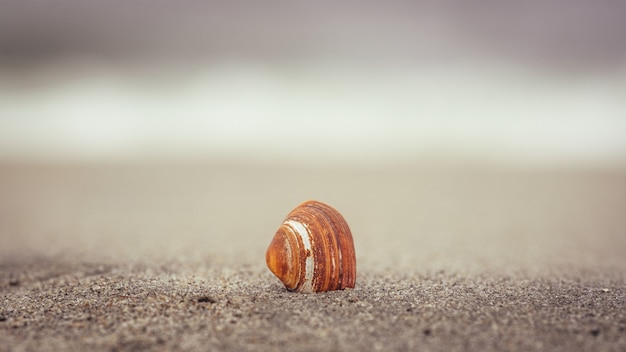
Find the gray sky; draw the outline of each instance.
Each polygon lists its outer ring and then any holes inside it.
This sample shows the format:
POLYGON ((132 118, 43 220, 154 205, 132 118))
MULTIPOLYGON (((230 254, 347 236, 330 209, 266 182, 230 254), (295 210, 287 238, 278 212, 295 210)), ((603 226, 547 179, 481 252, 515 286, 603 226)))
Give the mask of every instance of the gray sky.
POLYGON ((175 2, 147 0, 122 1, 64 0, 1 0, 0 5, 0 51, 3 62, 30 62, 39 63, 74 55, 82 55, 106 62, 131 59, 162 61, 195 59, 204 60, 235 56, 258 59, 297 59, 326 58, 330 59, 398 61, 403 62, 437 60, 448 55, 490 56, 540 65, 610 66, 621 65, 626 55, 626 44, 622 37, 626 31, 626 4, 618 0, 478 1, 347 1, 337 2, 271 1, 262 3, 247 1, 204 1, 184 0, 175 2))

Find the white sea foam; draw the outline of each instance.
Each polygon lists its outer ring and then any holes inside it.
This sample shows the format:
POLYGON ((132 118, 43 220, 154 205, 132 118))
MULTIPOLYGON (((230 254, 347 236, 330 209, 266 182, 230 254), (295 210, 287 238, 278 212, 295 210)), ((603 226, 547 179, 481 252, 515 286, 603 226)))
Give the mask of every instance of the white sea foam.
POLYGON ((317 65, 286 67, 270 67, 233 62, 222 65, 210 65, 196 75, 185 75, 151 84, 144 80, 94 72, 31 90, 11 90, 11 82, 0 83, 0 157, 21 158, 90 158, 228 156, 239 155, 297 160, 378 160, 427 154, 440 154, 535 161, 625 162, 626 158, 626 77, 570 76, 542 73, 498 67, 459 66, 423 67, 351 67, 347 65, 317 65))

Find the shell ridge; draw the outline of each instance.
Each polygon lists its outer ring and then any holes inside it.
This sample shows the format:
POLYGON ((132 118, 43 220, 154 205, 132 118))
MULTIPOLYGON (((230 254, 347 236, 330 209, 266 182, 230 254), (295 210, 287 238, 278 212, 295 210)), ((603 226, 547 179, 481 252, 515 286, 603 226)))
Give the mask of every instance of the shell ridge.
POLYGON ((328 244, 327 249, 327 263, 331 264, 326 271, 328 276, 327 285, 327 289, 331 290, 335 290, 339 288, 340 274, 340 270, 334 264, 336 261, 337 253, 340 247, 340 242, 338 236, 339 232, 337 230, 335 219, 332 209, 325 209, 324 213, 323 213, 326 219, 326 223, 328 230, 325 236, 328 244))
POLYGON ((336 231, 337 255, 340 264, 337 285, 337 289, 343 289, 347 287, 354 288, 355 269, 352 265, 354 259, 353 241, 350 229, 342 215, 333 208, 329 206, 329 208, 333 210, 332 213, 334 218, 332 222, 334 230, 336 231))
POLYGON ((296 288, 297 291, 308 292, 312 292, 314 273, 314 263, 313 244, 309 228, 302 222, 290 219, 289 219, 284 222, 285 224, 290 227, 299 238, 298 243, 303 243, 303 248, 298 250, 301 255, 301 258, 305 258, 305 265, 300 268, 301 272, 299 276, 301 279, 301 283, 296 288))

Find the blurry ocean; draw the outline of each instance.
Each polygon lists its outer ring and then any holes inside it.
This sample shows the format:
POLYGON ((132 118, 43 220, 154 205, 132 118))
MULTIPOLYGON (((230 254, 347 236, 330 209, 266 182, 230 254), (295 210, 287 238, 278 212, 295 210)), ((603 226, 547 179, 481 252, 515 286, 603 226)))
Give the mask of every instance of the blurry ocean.
POLYGON ((462 2, 418 6, 396 1, 391 7, 369 3, 357 11, 349 5, 340 6, 329 3, 310 9, 303 4, 269 9, 189 1, 175 9, 163 3, 144 12, 147 2, 137 1, 132 7, 120 1, 78 6, 70 0, 60 10, 43 1, 34 3, 4 2, 0 20, 8 30, 1 31, 0 43, 0 160, 85 160, 241 158, 295 162, 357 162, 460 159, 518 163, 568 163, 626 165, 626 45, 615 32, 626 29, 618 14, 626 14, 625 6, 580 1, 563 11, 557 1, 551 8, 540 1, 522 5, 467 8, 462 2))

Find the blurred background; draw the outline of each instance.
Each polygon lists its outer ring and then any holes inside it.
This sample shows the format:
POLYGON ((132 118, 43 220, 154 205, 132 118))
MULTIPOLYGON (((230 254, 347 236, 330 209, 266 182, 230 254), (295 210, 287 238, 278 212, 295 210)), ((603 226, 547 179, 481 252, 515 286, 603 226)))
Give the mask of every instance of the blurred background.
POLYGON ((626 225, 626 2, 616 0, 442 1, 305 1, 0 0, 0 257, 5 261, 52 257, 105 261, 188 260, 249 264, 264 271, 264 250, 286 213, 306 199, 325 200, 345 214, 355 236, 360 269, 370 273, 386 266, 398 270, 510 271, 565 267, 566 271, 625 267, 626 225))
POLYGON ((220 159, 314 164, 322 162, 367 163, 425 160, 471 160, 518 164, 625 165, 626 153, 626 3, 617 0, 519 1, 291 1, 253 2, 249 1, 67 0, 0 0, 0 160, 27 161, 188 160, 220 159))

